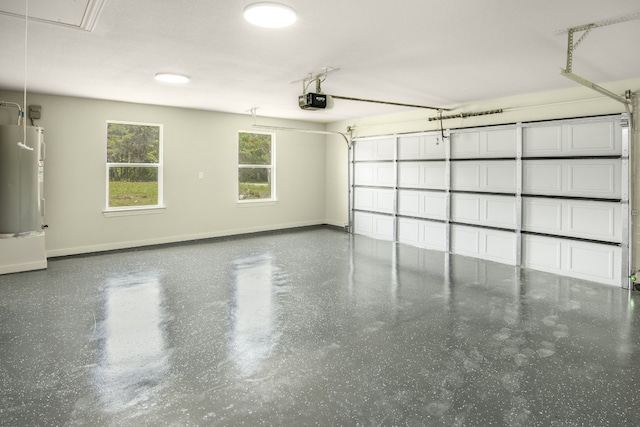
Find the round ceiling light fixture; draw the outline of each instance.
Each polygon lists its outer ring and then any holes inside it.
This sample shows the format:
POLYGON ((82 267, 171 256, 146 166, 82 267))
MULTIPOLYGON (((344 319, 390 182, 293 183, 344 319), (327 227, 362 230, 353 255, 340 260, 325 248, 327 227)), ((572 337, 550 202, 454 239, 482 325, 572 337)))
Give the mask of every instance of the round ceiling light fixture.
POLYGON ((251 24, 267 28, 282 28, 292 25, 297 19, 297 15, 294 9, 288 6, 279 3, 267 2, 261 2, 257 3, 251 4, 244 9, 244 18, 251 24))
POLYGON ((189 77, 184 75, 173 73, 158 73, 154 76, 156 80, 168 83, 176 83, 183 84, 189 82, 189 77))

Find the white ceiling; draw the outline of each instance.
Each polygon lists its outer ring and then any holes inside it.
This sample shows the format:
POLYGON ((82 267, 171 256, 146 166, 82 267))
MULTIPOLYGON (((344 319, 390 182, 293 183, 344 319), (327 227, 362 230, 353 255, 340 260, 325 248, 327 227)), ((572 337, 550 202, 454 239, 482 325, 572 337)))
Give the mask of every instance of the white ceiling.
MULTIPOLYGON (((28 91, 241 113, 258 106, 257 115, 325 122, 403 111, 407 108, 338 100, 330 111, 301 111, 297 105, 297 97, 302 91, 302 83, 291 83, 330 66, 341 70, 329 75, 321 88, 330 94, 415 104, 449 107, 482 100, 577 86, 558 72, 566 64, 567 28, 623 17, 640 17, 639 0, 447 0, 324 0, 320 1, 280 0, 298 10, 298 21, 290 28, 272 30, 254 27, 242 20, 242 10, 254 0, 217 1, 211 0, 107 0, 92 32, 31 20, 27 26, 26 82, 28 91), (156 72, 179 72, 192 77, 186 87, 155 82, 156 72)), ((597 83, 640 77, 640 18, 593 29, 576 50, 572 71, 597 83)), ((25 19, 0 14, 0 89, 22 90, 25 83, 25 19)), ((57 0, 62 10, 75 0, 57 0)))
POLYGON ((96 20, 106 0, 29 0, 29 2, 12 0, 0 0, 0 13, 11 15, 17 17, 24 17, 25 13, 30 19, 57 25, 62 25, 78 29, 92 31, 94 27, 96 20))

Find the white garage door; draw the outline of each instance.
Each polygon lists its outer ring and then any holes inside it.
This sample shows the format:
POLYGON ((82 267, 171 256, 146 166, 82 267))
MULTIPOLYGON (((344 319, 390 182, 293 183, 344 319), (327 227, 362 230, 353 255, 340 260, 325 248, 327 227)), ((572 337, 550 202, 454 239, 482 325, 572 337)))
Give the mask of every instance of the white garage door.
POLYGON ((450 130, 444 137, 438 132, 356 139, 352 155, 352 225, 355 233, 436 250, 444 251, 616 285, 626 284, 629 267, 629 205, 628 128, 626 116, 616 116, 518 124, 485 128, 450 130))

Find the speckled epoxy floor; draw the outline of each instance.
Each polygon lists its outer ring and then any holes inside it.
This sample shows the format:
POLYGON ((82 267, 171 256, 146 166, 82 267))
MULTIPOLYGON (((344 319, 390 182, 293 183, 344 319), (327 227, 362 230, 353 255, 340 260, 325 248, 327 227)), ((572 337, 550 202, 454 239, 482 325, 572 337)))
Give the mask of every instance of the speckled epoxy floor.
POLYGON ((499 425, 522 426, 640 426, 640 370, 633 364, 640 360, 638 294, 607 286, 456 256, 354 236, 329 228, 309 228, 290 232, 81 257, 50 259, 48 270, 0 276, 0 425, 5 426, 380 426, 480 426, 499 425))

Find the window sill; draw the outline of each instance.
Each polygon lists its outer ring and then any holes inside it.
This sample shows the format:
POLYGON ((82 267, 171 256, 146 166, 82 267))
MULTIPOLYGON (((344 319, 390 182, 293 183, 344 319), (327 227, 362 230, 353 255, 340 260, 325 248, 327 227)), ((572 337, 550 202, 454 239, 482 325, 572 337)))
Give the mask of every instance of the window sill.
POLYGON ((265 200, 256 199, 252 199, 250 200, 239 200, 236 202, 238 207, 247 207, 268 206, 272 206, 277 205, 278 201, 276 200, 271 199, 265 200))
POLYGON ((148 206, 144 207, 133 207, 115 208, 104 210, 102 212, 104 217, 113 217, 128 216, 139 215, 160 214, 165 212, 166 208, 163 206, 151 207, 148 206))

